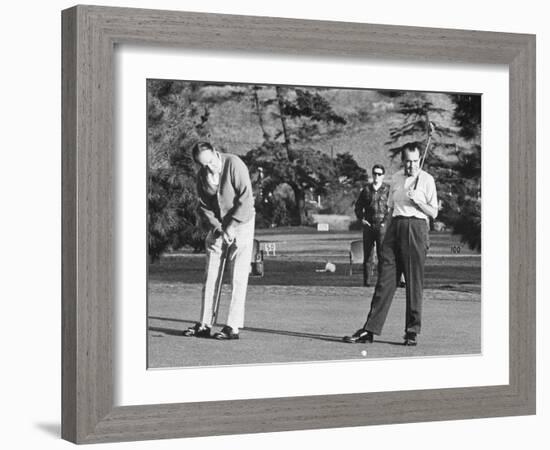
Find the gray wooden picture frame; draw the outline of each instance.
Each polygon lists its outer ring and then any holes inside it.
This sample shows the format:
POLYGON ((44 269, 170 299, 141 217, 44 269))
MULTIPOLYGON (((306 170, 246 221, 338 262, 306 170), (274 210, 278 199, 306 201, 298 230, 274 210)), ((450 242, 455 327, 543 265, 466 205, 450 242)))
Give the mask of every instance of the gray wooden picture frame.
MULTIPOLYGON (((256 17, 88 6, 78 6, 62 11, 62 437, 76 443, 88 443, 264 432, 534 414, 536 385, 535 370, 535 35, 256 17), (113 46, 126 43, 192 48, 346 58, 380 57, 412 61, 502 64, 509 66, 510 102, 510 165, 509 188, 510 197, 509 362, 509 384, 492 386, 208 402, 114 407, 113 396, 113 348, 114 269, 113 258, 113 151, 113 46)), ((484 295, 492 295, 488 285, 484 295)))

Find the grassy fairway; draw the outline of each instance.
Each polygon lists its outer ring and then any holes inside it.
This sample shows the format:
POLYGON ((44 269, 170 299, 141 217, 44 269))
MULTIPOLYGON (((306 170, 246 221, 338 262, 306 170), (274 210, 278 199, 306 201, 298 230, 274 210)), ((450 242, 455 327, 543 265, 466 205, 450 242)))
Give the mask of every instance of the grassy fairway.
MULTIPOLYGON (((373 288, 356 287, 352 288, 284 286, 251 286, 247 297, 246 324, 239 341, 221 342, 210 339, 185 338, 181 336, 181 331, 191 325, 199 313, 200 285, 154 284, 150 288, 154 299, 151 303, 149 317, 150 367, 172 367, 216 365, 339 360, 363 358, 361 351, 367 349, 369 358, 474 354, 480 352, 481 308, 478 294, 433 290, 427 290, 424 302, 424 327, 417 348, 401 346, 405 318, 404 290, 397 292, 382 335, 372 345, 346 344, 341 341, 343 336, 354 332, 364 322, 373 288)), ((229 292, 228 287, 224 293, 220 315, 222 322, 226 315, 229 292)))
MULTIPOLYGON (((289 229, 259 230, 255 235, 262 245, 275 243, 275 255, 271 254, 265 256, 265 276, 260 278, 251 277, 250 285, 334 286, 347 287, 362 286, 361 264, 353 264, 353 276, 349 276, 349 254, 350 242, 362 238, 361 232, 318 233, 309 228, 299 228, 291 233, 289 229), (328 260, 336 264, 336 273, 318 273, 315 269, 322 269, 328 260)), ((448 233, 432 233, 430 237, 431 245, 426 266, 425 288, 480 292, 481 272, 481 257, 461 245, 457 238, 448 233), (451 252, 460 246, 460 254, 451 252)), ((150 281, 173 283, 203 283, 204 254, 178 253, 163 258, 158 262, 150 266, 150 281)))
MULTIPOLYGON (((480 296, 481 258, 462 247, 459 254, 452 253, 451 248, 460 244, 448 233, 432 234, 430 254, 426 268, 426 286, 423 313, 423 328, 418 348, 409 348, 401 345, 404 323, 404 289, 398 289, 382 336, 371 346, 346 344, 341 341, 342 335, 354 332, 365 320, 374 288, 363 288, 359 265, 354 267, 354 276, 349 276, 348 251, 350 242, 361 237, 359 232, 318 233, 309 229, 259 230, 256 236, 261 242, 277 242, 275 255, 265 256, 265 277, 251 279, 247 297, 246 324, 238 341, 227 342, 181 337, 181 331, 197 320, 200 310, 200 296, 205 256, 182 253, 165 257, 149 268, 148 316, 149 330, 149 362, 151 367, 167 367, 337 360, 364 358, 360 351, 367 349, 369 358, 474 354, 480 352, 481 308, 480 296), (336 273, 319 273, 314 269, 322 268, 327 259, 337 264, 336 273)), ((230 293, 229 286, 224 286, 220 322, 225 320, 230 293)))

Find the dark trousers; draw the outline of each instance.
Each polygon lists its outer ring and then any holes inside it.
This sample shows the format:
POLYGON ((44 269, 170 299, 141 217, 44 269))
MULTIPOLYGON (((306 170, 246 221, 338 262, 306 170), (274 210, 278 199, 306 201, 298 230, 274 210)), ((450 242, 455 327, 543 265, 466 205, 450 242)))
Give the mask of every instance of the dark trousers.
POLYGON ((380 224, 374 224, 370 226, 363 225, 363 253, 364 257, 363 262, 363 280, 365 285, 369 284, 373 282, 373 277, 371 269, 370 271, 371 265, 369 261, 375 243, 378 261, 377 269, 379 275, 381 270, 382 260, 382 246, 386 229, 385 227, 380 224))
POLYGON ((428 235, 428 226, 425 220, 416 218, 394 217, 386 233, 382 248, 382 264, 368 316, 364 328, 377 335, 381 334, 402 270, 405 276, 406 286, 406 318, 405 331, 410 332, 420 333, 425 261, 429 244, 428 235))

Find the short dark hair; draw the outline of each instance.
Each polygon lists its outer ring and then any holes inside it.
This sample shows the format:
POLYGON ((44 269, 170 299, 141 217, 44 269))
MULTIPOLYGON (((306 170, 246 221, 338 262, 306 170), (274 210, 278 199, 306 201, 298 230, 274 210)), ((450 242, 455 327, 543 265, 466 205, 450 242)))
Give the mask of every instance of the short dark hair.
POLYGON ((196 162, 199 154, 207 150, 214 151, 213 147, 209 142, 205 141, 198 141, 192 148, 192 156, 194 161, 196 162))
POLYGON ((379 164, 375 164, 372 168, 372 172, 373 174, 376 169, 380 169, 382 172, 382 174, 385 174, 385 169, 383 165, 379 164))
POLYGON ((406 152, 418 152, 420 156, 420 149, 416 146, 408 146, 401 149, 401 160, 404 161, 406 152))

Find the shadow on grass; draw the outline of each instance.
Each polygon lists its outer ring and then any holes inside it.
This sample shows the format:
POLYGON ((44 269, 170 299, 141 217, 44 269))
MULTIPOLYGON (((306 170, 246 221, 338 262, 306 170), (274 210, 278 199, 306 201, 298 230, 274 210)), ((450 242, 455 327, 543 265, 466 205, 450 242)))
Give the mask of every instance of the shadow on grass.
MULTIPOLYGON (((251 327, 243 327, 241 331, 246 331, 258 333, 278 334, 279 335, 290 336, 336 342, 341 342, 343 337, 311 333, 300 332, 251 327)), ((147 330, 154 332, 159 332, 170 335, 179 336, 183 332, 179 329, 174 329, 150 326, 147 330)), ((185 319, 177 319, 162 317, 150 316, 147 318, 154 320, 193 324, 197 322, 185 319)))
MULTIPOLYGON (((252 327, 247 326, 242 328, 242 331, 256 333, 271 334, 324 341, 338 343, 343 343, 342 338, 344 336, 325 335, 325 334, 301 332, 297 331, 278 330, 266 328, 252 327)), ((173 336, 182 336, 182 329, 176 329, 151 326, 147 328, 151 332, 157 332, 173 336)), ((162 317, 156 317, 150 316, 149 319, 164 321, 193 324, 195 321, 183 319, 177 319, 162 317)), ((402 342, 396 342, 380 340, 375 340, 376 343, 392 345, 403 345, 402 342)))
MULTIPOLYGON (((343 340, 343 336, 337 336, 300 332, 268 329, 264 328, 244 327, 243 330, 261 333, 265 333, 282 335, 306 338, 332 342, 344 343, 343 340)), ((375 340, 375 343, 403 346, 403 342, 396 342, 380 340, 375 340)), ((354 345, 352 344, 348 343, 348 345, 354 345)))
MULTIPOLYGON (((166 335, 177 336, 182 336, 183 330, 179 329, 173 329, 157 327, 150 327, 147 329, 151 332, 155 332, 162 333, 166 335)), ((160 336, 154 336, 157 337, 162 337, 160 336)))
POLYGON ((312 339, 330 342, 342 342, 342 336, 336 336, 314 333, 299 332, 293 331, 277 330, 265 328, 249 327, 243 327, 242 331, 248 331, 256 333, 260 333, 275 334, 285 336, 289 336, 310 339, 312 339))
MULTIPOLYGON (((183 329, 166 328, 160 327, 149 326, 147 331, 153 332, 157 332, 173 336, 182 336, 183 329)), ((152 319, 156 320, 181 323, 185 324, 194 325, 196 322, 196 320, 182 319, 167 318, 159 317, 148 316, 148 319, 152 319)))

